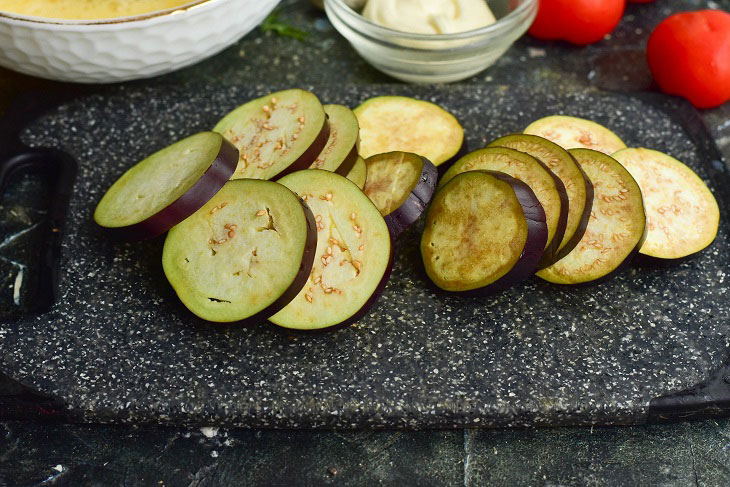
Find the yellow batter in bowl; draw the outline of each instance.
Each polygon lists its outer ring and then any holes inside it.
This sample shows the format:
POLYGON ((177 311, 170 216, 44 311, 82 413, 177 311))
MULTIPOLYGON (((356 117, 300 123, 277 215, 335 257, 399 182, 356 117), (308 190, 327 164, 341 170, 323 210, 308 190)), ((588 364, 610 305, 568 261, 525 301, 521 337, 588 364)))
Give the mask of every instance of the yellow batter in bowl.
POLYGON ((146 14, 153 12, 175 8, 188 4, 195 3, 191 0, 0 0, 0 11, 22 15, 56 19, 83 20, 95 20, 135 16, 146 14))

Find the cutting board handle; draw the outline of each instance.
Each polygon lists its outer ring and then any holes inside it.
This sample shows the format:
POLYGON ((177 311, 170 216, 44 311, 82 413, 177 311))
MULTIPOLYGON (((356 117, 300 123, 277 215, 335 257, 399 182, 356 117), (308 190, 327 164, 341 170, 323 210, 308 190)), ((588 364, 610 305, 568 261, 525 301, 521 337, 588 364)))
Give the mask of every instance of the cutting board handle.
POLYGON ((0 162, 0 202, 1 202, 10 179, 20 174, 29 173, 45 178, 51 191, 47 213, 36 230, 41 233, 42 250, 39 261, 34 264, 41 277, 35 281, 38 288, 27 294, 33 297, 31 303, 24 303, 23 309, 32 312, 42 312, 48 310, 58 298, 58 282, 63 225, 77 171, 76 161, 65 152, 53 149, 26 149, 25 151, 6 158, 0 162))

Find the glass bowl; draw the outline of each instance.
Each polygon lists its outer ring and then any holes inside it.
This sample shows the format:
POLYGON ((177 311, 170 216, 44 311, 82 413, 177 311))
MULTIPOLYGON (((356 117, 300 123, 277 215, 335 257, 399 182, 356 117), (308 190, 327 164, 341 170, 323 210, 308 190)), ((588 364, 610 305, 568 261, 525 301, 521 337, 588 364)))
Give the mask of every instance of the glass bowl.
POLYGON ((487 0, 488 4, 497 18, 497 22, 482 28, 462 33, 437 35, 400 32, 368 21, 358 12, 349 7, 345 0, 324 0, 325 10, 331 22, 341 35, 345 37, 359 54, 375 68, 391 76, 404 81, 418 83, 437 83, 458 81, 473 76, 493 64, 529 27, 537 14, 538 0, 487 0))

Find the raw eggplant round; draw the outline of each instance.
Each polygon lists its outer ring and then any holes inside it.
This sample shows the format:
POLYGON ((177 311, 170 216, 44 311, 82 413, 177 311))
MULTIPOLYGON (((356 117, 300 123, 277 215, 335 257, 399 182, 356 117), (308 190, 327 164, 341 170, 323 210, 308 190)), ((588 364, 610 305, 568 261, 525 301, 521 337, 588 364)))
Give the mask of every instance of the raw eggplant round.
POLYGON ((430 102, 402 96, 381 96, 368 99, 354 110, 360 125, 360 155, 366 159, 376 154, 397 151, 416 153, 426 158, 436 166, 448 161, 460 151, 464 140, 464 131, 456 118, 442 107, 430 102))
POLYGON ((214 129, 233 143, 238 149, 240 154, 238 165, 232 178, 274 179, 295 171, 308 168, 322 151, 329 137, 329 126, 323 106, 314 94, 300 89, 291 89, 270 94, 250 101, 235 109, 218 122, 214 129))
POLYGON ((354 165, 358 157, 359 137, 359 127, 357 119, 352 110, 342 105, 329 104, 323 107, 327 116, 330 129, 329 138, 324 148, 311 165, 310 169, 321 169, 335 172, 341 175, 346 176, 354 165))
POLYGON ((439 287, 448 291, 455 291, 478 295, 486 295, 501 291, 531 276, 541 258, 547 239, 547 228, 544 212, 536 196, 526 184, 503 173, 491 171, 469 171, 456 176, 437 192, 428 210, 420 247, 426 271, 430 279, 439 287))
POLYGON ((695 172, 684 164, 668 155, 654 150, 641 148, 632 148, 618 151, 612 156, 624 166, 637 182, 641 190, 647 215, 647 237, 639 252, 648 256, 665 259, 678 259, 700 251, 710 245, 716 237, 719 226, 719 207, 712 193, 695 172))
POLYGON ((247 324, 264 321, 287 305, 301 290, 310 275, 317 244, 316 224, 312 212, 293 192, 278 183, 259 180, 244 179, 230 181, 204 206, 169 232, 164 245, 162 260, 164 273, 184 305, 193 313, 205 320, 222 323, 238 322, 247 324))
POLYGON ((350 180, 358 186, 362 190, 366 184, 367 176, 367 167, 363 158, 359 156, 352 168, 346 176, 350 180))
POLYGON ((304 170, 283 177, 279 182, 299 195, 309 206, 315 216, 318 234, 318 243, 313 269, 305 286, 293 301, 269 320, 275 324, 287 328, 303 330, 318 330, 352 323, 362 317, 384 289, 392 267, 392 253, 390 236, 386 223, 375 206, 356 185, 343 176, 323 170, 304 170))
POLYGON ((568 216, 568 197, 562 181, 556 176, 539 160, 525 153, 513 149, 501 147, 488 147, 467 154, 454 163, 439 181, 439 189, 449 182, 452 178, 461 173, 473 170, 490 170, 504 173, 527 184, 534 192, 545 212, 548 235, 546 246, 538 268, 543 268, 549 266, 557 260, 557 252, 564 235, 568 216))
POLYGON ((595 190, 591 217, 583 238, 571 252, 552 266, 538 272, 537 275, 543 279, 556 284, 572 284, 595 283, 608 279, 630 262, 643 243, 646 235, 646 217, 641 191, 638 184, 627 170, 613 158, 600 152, 588 149, 571 149, 570 152, 576 159, 593 183, 595 190))
POLYGON ((383 215, 394 239, 404 231, 418 219, 430 202, 436 187, 438 172, 435 166, 425 158, 413 153, 395 151, 370 157, 365 161, 367 169, 367 180, 363 190, 383 215))
POLYGON ((559 115, 545 117, 533 122, 524 129, 525 134, 537 135, 548 139, 556 143, 565 149, 580 148, 593 149, 609 155, 621 149, 626 148, 626 144, 614 133, 604 126, 589 120, 575 117, 559 115))
POLYGON ((511 148, 530 155, 541 161, 563 182, 568 198, 568 212, 565 232, 555 257, 556 261, 568 254, 581 239, 586 229, 591 212, 593 197, 593 189, 592 184, 573 157, 563 148, 551 141, 539 136, 523 134, 511 134, 492 141, 487 147, 493 147, 497 146, 511 148))
POLYGON ((212 132, 201 132, 177 142, 149 156, 128 170, 112 185, 99 202, 94 213, 94 220, 116 238, 129 241, 141 240, 159 236, 194 213, 214 196, 232 175, 238 160, 238 150, 219 134, 212 132))

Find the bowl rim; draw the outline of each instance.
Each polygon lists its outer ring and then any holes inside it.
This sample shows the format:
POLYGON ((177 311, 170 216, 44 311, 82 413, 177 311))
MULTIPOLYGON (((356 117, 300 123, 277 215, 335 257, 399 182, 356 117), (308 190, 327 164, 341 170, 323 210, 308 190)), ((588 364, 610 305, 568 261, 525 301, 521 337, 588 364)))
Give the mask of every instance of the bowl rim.
POLYGON ((23 24, 39 24, 39 26, 62 26, 73 27, 104 26, 134 23, 167 17, 191 11, 212 3, 220 3, 226 0, 189 0, 176 7, 130 16, 99 19, 61 19, 46 17, 41 17, 24 15, 2 10, 0 10, 0 22, 7 20, 23 24))
POLYGON ((406 40, 414 40, 426 42, 440 42, 454 40, 467 40, 501 32, 510 25, 517 22, 522 15, 537 7, 538 0, 522 0, 520 5, 503 17, 499 18, 494 23, 480 28, 462 32, 446 34, 423 34, 400 31, 372 22, 353 9, 342 0, 324 0, 325 7, 330 3, 335 4, 332 8, 348 17, 352 22, 344 22, 362 34, 373 36, 386 36, 390 38, 396 37, 406 40), (362 26, 369 31, 363 32, 362 26))

